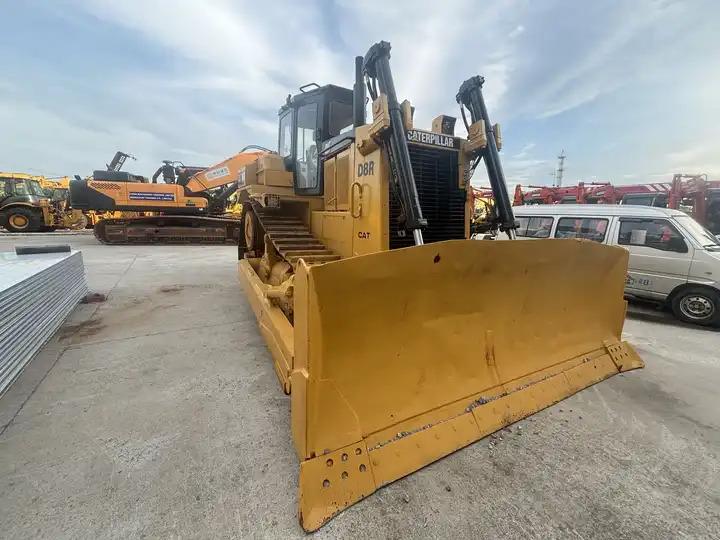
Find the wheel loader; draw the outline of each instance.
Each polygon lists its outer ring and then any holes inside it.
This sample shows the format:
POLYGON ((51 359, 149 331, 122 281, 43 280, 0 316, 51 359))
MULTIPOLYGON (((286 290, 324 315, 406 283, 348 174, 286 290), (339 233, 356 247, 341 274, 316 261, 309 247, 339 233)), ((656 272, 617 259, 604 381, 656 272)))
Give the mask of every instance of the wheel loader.
POLYGON ((481 161, 485 165, 494 198, 492 228, 513 239, 516 225, 499 158, 499 128, 490 122, 482 93, 484 79, 476 75, 461 84, 457 97, 468 134, 465 138, 454 135, 455 117, 438 115, 429 131, 414 127, 411 103, 398 101, 390 68, 390 43, 380 41, 355 61, 355 87, 306 85, 279 110, 278 153, 267 153, 240 170, 238 194, 243 204, 243 234, 239 244, 239 276, 269 348, 282 389, 291 395, 292 436, 299 460, 299 520, 306 532, 317 529, 336 514, 385 485, 610 376, 644 366, 636 351, 620 339, 626 307, 622 292, 629 255, 622 249, 579 240, 499 241, 469 239, 473 206, 470 178, 481 161), (372 100, 372 119, 365 121, 366 92, 372 100))
POLYGON ((57 229, 81 229, 85 227, 87 219, 80 211, 69 208, 66 198, 59 196, 53 191, 48 192, 44 186, 47 181, 44 177, 22 173, 0 172, 0 226, 6 228, 9 232, 20 233, 53 231, 57 229))

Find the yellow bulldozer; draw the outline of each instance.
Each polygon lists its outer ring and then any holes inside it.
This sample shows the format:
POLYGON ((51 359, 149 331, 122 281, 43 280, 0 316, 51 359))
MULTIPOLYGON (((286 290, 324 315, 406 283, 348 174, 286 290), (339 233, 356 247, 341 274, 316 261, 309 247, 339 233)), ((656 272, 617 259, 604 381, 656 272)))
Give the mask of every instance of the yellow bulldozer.
POLYGON ((299 519, 304 530, 313 531, 339 512, 387 484, 612 375, 644 366, 632 347, 621 340, 626 305, 622 295, 629 254, 624 249, 580 240, 498 241, 470 240, 473 205, 470 178, 481 161, 486 167, 494 201, 492 228, 513 240, 516 226, 498 152, 499 132, 489 119, 482 93, 483 78, 475 76, 462 83, 457 95, 468 137, 454 136, 455 117, 438 115, 429 131, 414 127, 410 102, 398 103, 390 67, 390 44, 380 41, 355 61, 355 87, 306 85, 279 110, 278 153, 266 153, 240 169, 238 195, 242 205, 243 232, 239 244, 239 275, 270 351, 281 386, 291 397, 292 434, 299 461, 299 519), (372 100, 372 119, 365 121, 367 92, 372 100))

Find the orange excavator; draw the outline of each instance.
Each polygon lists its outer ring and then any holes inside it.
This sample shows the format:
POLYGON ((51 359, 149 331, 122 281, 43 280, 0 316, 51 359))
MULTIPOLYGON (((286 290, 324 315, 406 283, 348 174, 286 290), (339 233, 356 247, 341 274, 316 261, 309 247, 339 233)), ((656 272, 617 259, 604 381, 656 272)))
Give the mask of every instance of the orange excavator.
POLYGON ((227 199, 236 192, 239 173, 249 164, 270 151, 259 146, 248 146, 237 154, 209 168, 187 167, 177 162, 165 161, 155 174, 151 183, 144 177, 120 171, 108 170, 96 170, 90 178, 84 179, 76 175, 70 186, 71 208, 99 212, 140 212, 145 215, 102 219, 94 227, 95 236, 102 242, 108 244, 155 243, 214 243, 237 242, 242 222, 237 216, 225 214, 227 199), (162 173, 163 183, 156 183, 162 173))

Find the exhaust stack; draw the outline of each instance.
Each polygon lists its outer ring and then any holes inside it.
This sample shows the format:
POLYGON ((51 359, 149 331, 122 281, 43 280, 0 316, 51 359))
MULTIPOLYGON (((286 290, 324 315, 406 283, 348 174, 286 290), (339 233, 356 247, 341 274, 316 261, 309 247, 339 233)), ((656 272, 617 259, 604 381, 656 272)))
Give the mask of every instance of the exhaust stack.
POLYGON ((353 123, 354 127, 359 127, 365 125, 366 121, 365 106, 366 108, 366 91, 363 78, 363 64, 364 58, 361 56, 355 56, 355 80, 353 90, 353 123))

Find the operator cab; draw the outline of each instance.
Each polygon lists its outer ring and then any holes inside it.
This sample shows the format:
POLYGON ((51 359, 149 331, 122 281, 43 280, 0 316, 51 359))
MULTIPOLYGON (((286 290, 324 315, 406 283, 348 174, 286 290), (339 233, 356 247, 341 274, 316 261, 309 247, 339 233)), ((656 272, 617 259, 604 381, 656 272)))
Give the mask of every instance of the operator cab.
POLYGON ((284 160, 287 169, 293 172, 295 194, 301 195, 323 195, 323 188, 322 168, 320 164, 320 155, 330 139, 334 139, 343 133, 350 134, 353 124, 353 92, 349 89, 333 85, 320 86, 315 83, 311 83, 300 88, 301 93, 288 98, 286 103, 279 111, 278 153, 284 160))
POLYGON ((49 198, 39 181, 35 179, 25 178, 18 178, 11 176, 0 176, 0 201, 2 204, 16 202, 28 202, 32 203, 40 200, 49 198))

